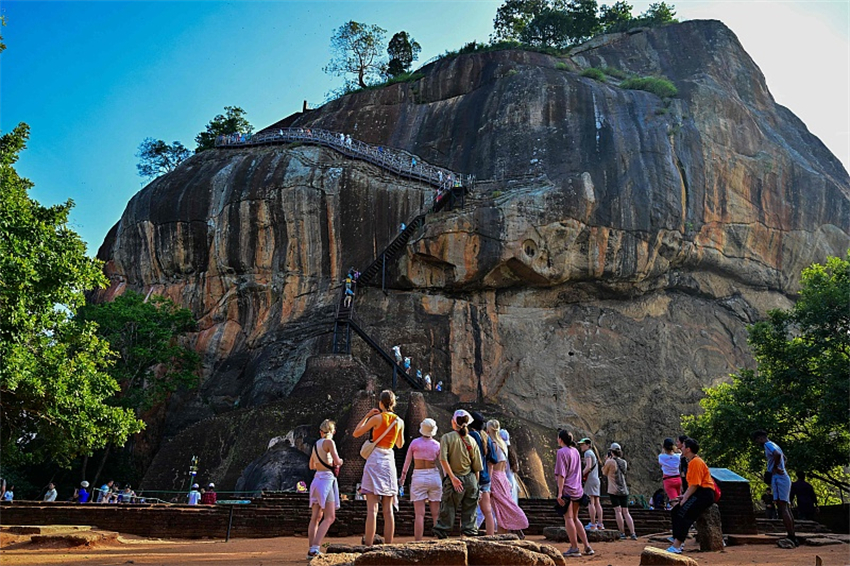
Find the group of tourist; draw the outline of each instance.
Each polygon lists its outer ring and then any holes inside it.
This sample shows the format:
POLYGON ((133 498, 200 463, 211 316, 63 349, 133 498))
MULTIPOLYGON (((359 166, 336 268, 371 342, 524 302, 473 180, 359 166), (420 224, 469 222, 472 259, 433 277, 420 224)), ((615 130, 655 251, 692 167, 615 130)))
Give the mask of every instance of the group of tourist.
POLYGON ((199 487, 199 484, 195 483, 191 486, 191 489, 187 496, 187 501, 189 505, 207 504, 214 505, 217 501, 217 494, 215 490, 215 484, 211 482, 205 487, 199 487))
MULTIPOLYGON (((452 416, 452 431, 436 439, 437 422, 428 417, 419 424, 419 436, 411 442, 400 478, 397 474, 394 450, 404 447, 404 422, 395 412, 396 398, 392 390, 381 391, 378 407, 372 409, 358 422, 352 434, 355 438, 371 436, 360 451, 366 460, 359 491, 366 499, 366 518, 364 544, 371 546, 375 540, 378 510, 382 511, 384 522, 383 540, 387 545, 393 542, 395 527, 394 512, 398 507, 398 498, 412 468, 409 496, 415 508, 414 537, 422 541, 427 502, 433 524, 433 536, 445 539, 453 528, 456 516, 460 512, 461 530, 464 535, 478 534, 477 512, 481 512, 487 533, 514 531, 520 534, 528 527, 528 520, 518 505, 508 463, 508 442, 510 437, 497 420, 486 421, 482 415, 459 409, 452 416)), ((311 520, 308 530, 309 558, 319 555, 322 540, 334 520, 340 501, 336 477, 344 461, 339 457, 333 438, 336 424, 326 419, 320 426, 320 438, 314 446, 308 467, 316 472, 310 487, 311 520)))
MULTIPOLYGON (((428 373, 423 374, 422 369, 417 369, 415 373, 417 378, 422 385, 423 389, 428 391, 432 390, 441 391, 443 390, 443 383, 440 379, 434 386, 432 376, 428 373)), ((391 348, 397 365, 403 368, 404 371, 409 374, 412 368, 412 359, 408 356, 403 356, 400 345, 396 345, 391 348)))
MULTIPOLYGON (((139 501, 139 498, 128 483, 122 489, 115 481, 110 479, 99 488, 89 490, 90 485, 88 481, 82 481, 79 487, 75 489, 69 501, 79 503, 102 503, 106 504, 119 503, 135 503, 139 501)), ((56 489, 54 484, 50 483, 43 499, 45 501, 55 501, 57 497, 56 489)))

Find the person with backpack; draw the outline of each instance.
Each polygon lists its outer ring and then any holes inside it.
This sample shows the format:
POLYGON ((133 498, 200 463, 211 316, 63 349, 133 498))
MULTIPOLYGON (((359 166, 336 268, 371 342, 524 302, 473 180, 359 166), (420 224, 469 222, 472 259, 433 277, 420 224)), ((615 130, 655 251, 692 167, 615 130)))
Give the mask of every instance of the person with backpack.
POLYGON ((611 446, 602 469, 603 474, 608 478, 608 493, 615 512, 615 517, 619 531, 619 535, 621 539, 627 538, 624 526, 627 526, 630 532, 629 538, 637 540, 634 524, 628 508, 629 491, 626 480, 627 463, 623 458, 622 446, 615 442, 611 446))
POLYGON ((682 496, 671 502, 674 506, 671 511, 673 543, 666 551, 681 555, 683 545, 691 526, 702 513, 715 503, 718 493, 713 479, 705 462, 697 455, 699 451, 699 445, 697 441, 688 437, 683 443, 682 456, 688 460, 687 489, 682 496))
POLYGON ((584 492, 590 499, 588 510, 590 517, 590 521, 584 529, 592 531, 604 529, 600 492, 601 485, 599 473, 599 455, 590 438, 584 438, 579 441, 579 446, 584 464, 582 475, 584 482, 583 488, 584 492))
POLYGON ((476 513, 479 496, 479 477, 483 464, 479 448, 469 434, 469 426, 473 418, 466 410, 460 409, 455 411, 452 418, 452 432, 445 434, 441 437, 440 463, 444 472, 439 519, 433 528, 434 536, 444 540, 453 529, 458 508, 461 515, 461 533, 465 536, 477 536, 476 513))

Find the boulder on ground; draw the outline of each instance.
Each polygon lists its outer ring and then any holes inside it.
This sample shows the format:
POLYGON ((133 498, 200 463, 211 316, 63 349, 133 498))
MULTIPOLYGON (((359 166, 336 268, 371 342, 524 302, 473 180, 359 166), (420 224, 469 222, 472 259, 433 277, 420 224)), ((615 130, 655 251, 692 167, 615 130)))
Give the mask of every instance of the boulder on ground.
POLYGON ((552 559, 556 566, 566 566, 566 560, 562 552, 553 546, 545 544, 541 544, 526 540, 525 540, 515 542, 514 545, 531 550, 548 556, 552 559))
POLYGON ((469 566, 512 566, 516 565, 539 566, 555 566, 553 559, 547 555, 517 545, 488 541, 480 541, 473 539, 466 539, 467 555, 467 562, 469 566))
POLYGON ((682 555, 671 553, 661 549, 653 547, 645 547, 641 554, 640 566, 698 566, 697 562, 691 558, 682 555))
POLYGON ((779 538, 776 543, 780 548, 787 549, 792 549, 797 548, 797 545, 791 540, 787 538, 779 538))
POLYGON ((410 543, 395 545, 386 545, 373 549, 358 556, 353 563, 356 566, 432 565, 437 566, 467 566, 467 548, 465 542, 458 540, 452 540, 433 543, 410 543))
POLYGON ((310 566, 350 566, 360 554, 357 553, 324 553, 319 556, 310 560, 310 566))

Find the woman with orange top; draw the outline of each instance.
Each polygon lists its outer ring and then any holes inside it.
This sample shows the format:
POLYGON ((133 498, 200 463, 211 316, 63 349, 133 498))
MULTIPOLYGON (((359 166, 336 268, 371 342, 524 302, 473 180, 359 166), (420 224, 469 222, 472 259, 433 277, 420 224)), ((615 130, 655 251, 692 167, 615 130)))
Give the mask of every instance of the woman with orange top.
POLYGON ((702 459, 698 456, 699 446, 698 441, 688 437, 683 443, 682 456, 688 460, 687 482, 688 487, 683 495, 671 502, 675 505, 671 511, 673 537, 675 542, 666 551, 677 554, 682 554, 682 547, 691 526, 701 514, 714 503, 715 491, 715 485, 708 468, 702 459))
POLYGON ((382 504, 384 523, 384 542, 391 545, 394 535, 394 508, 398 508, 398 482, 393 447, 402 448, 404 444, 404 423, 393 411, 396 404, 395 394, 390 390, 383 390, 380 396, 379 408, 370 410, 360 422, 352 433, 355 438, 360 437, 371 431, 373 441, 378 442, 365 464, 360 488, 367 501, 367 512, 364 543, 367 547, 373 545, 376 527, 378 504, 382 504))

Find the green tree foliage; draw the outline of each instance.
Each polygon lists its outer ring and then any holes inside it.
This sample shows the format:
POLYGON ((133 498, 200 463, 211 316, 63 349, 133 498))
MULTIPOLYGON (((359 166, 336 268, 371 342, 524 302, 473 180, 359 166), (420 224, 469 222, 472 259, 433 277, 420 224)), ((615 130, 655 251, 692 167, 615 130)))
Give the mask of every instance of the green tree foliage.
POLYGON ((663 0, 662 2, 650 4, 647 10, 637 18, 643 21, 641 25, 655 25, 679 22, 675 17, 676 13, 674 6, 666 4, 663 0))
POLYGON ((221 135, 229 135, 237 133, 249 134, 253 132, 253 127, 246 117, 246 113, 241 107, 233 106, 226 106, 224 109, 225 113, 215 116, 207 125, 205 131, 198 134, 195 138, 197 145, 195 152, 196 154, 206 150, 213 149, 215 145, 216 138, 221 135))
POLYGON ((386 30, 374 24, 366 24, 353 21, 348 21, 337 29, 331 38, 332 59, 323 70, 328 74, 344 77, 346 84, 344 89, 348 90, 355 85, 360 88, 365 88, 374 83, 380 82, 380 77, 386 66, 385 62, 381 56, 385 39, 386 30), (356 77, 356 83, 352 77, 356 77))
POLYGON ((532 19, 523 29, 520 35, 520 41, 525 44, 537 47, 562 49, 570 43, 573 30, 573 20, 567 13, 563 11, 546 8, 532 19))
POLYGON ((605 33, 626 28, 633 19, 632 14, 633 6, 627 2, 623 1, 619 1, 610 6, 604 5, 600 7, 600 25, 605 33))
POLYGON ((122 389, 116 403, 134 410, 138 413, 145 411, 160 402, 179 387, 191 388, 198 384, 199 357, 195 352, 179 344, 178 339, 181 334, 194 330, 196 325, 192 313, 164 297, 153 295, 147 300, 139 293, 127 292, 111 302, 86 305, 79 310, 77 318, 82 321, 97 323, 97 334, 105 339, 118 356, 116 363, 109 370, 122 389))
POLYGON ((417 59, 422 47, 404 30, 393 35, 388 45, 387 52, 390 59, 387 68, 387 75, 392 78, 398 77, 410 72, 412 63, 417 59))
POLYGON ((548 0, 506 0, 497 10, 494 22, 494 33, 492 38, 494 42, 505 41, 519 41, 525 28, 533 19, 541 14, 546 10, 561 10, 565 7, 563 0, 556 2, 548 0))
POLYGON ((190 156, 191 152, 179 141, 175 141, 170 145, 163 141, 148 137, 139 146, 136 156, 140 161, 137 165, 138 174, 143 177, 152 178, 173 171, 179 164, 190 156))
POLYGON ((85 245, 77 234, 67 226, 73 201, 45 208, 28 196, 33 182, 18 175, 14 166, 29 137, 29 127, 22 123, 0 138, 0 443, 4 464, 53 460, 62 465, 109 443, 123 444, 129 435, 141 430, 143 424, 127 409, 110 405, 108 401, 120 388, 106 370, 112 362, 108 344, 96 335, 95 326, 74 320, 73 315, 84 302, 84 291, 106 285, 100 262, 87 256, 85 245))
POLYGON ((716 465, 724 465, 752 478, 758 477, 765 466, 763 451, 750 442, 750 432, 762 428, 784 449, 791 468, 845 489, 849 486, 841 478, 840 468, 847 466, 850 452, 850 380, 848 374, 850 357, 850 251, 845 259, 830 257, 825 264, 815 264, 803 271, 799 301, 789 310, 774 310, 769 313, 767 320, 753 325, 749 332, 749 342, 758 366, 757 371, 743 370, 732 376, 732 381, 706 390, 706 396, 700 403, 704 411, 701 415, 684 417, 683 424, 688 434, 699 439, 703 452, 716 465))

